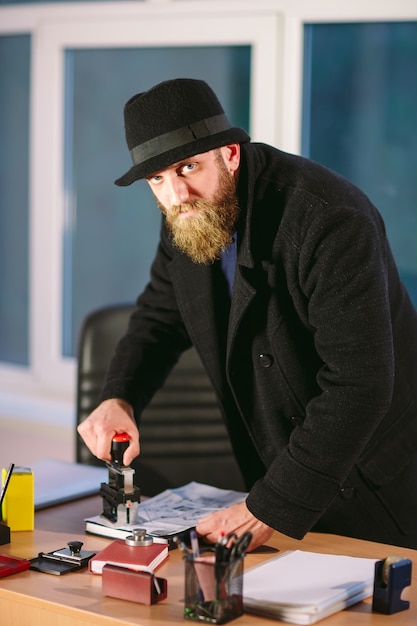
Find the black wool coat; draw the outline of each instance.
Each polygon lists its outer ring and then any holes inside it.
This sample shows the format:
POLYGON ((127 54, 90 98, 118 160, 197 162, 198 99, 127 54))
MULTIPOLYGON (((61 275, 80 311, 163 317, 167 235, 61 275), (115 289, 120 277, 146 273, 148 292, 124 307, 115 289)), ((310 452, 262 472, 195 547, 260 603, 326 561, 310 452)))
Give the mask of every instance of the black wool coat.
POLYGON ((381 217, 367 197, 348 181, 314 162, 284 153, 264 144, 243 144, 238 190, 241 213, 238 226, 238 251, 232 299, 229 304, 219 262, 209 267, 194 264, 172 246, 164 224, 149 284, 139 299, 126 336, 120 341, 101 398, 120 397, 134 404, 138 417, 183 350, 194 343, 209 374, 230 433, 234 450, 250 490, 247 505, 254 515, 278 531, 300 538, 311 529, 326 509, 355 465, 375 486, 387 483, 403 468, 417 449, 417 315, 398 276, 381 217))

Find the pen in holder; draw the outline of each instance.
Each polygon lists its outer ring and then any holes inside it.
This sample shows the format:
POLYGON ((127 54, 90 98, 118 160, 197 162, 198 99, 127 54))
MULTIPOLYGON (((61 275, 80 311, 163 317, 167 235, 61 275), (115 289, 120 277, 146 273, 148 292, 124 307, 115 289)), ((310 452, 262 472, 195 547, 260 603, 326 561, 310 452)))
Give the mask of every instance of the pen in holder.
POLYGON ((243 572, 244 552, 251 539, 250 533, 246 533, 241 538, 234 541, 231 547, 227 547, 230 536, 226 537, 216 545, 215 551, 207 551, 197 555, 195 548, 191 551, 184 549, 185 577, 185 602, 184 617, 190 620, 206 622, 214 624, 223 624, 242 615, 243 611, 243 572))

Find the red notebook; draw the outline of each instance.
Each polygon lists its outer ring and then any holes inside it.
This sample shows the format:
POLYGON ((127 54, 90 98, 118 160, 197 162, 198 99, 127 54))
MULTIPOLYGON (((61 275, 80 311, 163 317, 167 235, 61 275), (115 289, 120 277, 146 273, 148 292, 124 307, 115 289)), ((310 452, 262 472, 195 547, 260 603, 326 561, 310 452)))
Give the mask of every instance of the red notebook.
POLYGON ((22 571, 29 569, 30 565, 30 561, 26 559, 18 557, 13 557, 5 555, 0 555, 0 577, 6 576, 22 571))
POLYGON ((153 572, 168 556, 168 545, 155 543, 149 546, 128 546, 122 539, 113 541, 101 551, 91 558, 88 565, 89 571, 94 574, 101 574, 105 564, 115 565, 136 571, 153 572))

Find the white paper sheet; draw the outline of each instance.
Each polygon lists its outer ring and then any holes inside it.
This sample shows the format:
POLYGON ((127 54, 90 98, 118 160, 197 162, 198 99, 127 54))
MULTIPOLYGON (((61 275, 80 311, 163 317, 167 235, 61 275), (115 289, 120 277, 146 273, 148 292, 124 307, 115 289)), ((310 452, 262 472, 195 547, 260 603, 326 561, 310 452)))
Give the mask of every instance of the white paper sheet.
POLYGON ((364 598, 372 594, 376 560, 339 555, 314 553, 298 550, 275 557, 249 570, 244 572, 243 591, 245 608, 296 623, 311 623, 364 598))
MULTIPOLYGON (((198 519, 212 512, 243 501, 247 497, 247 493, 230 490, 226 490, 195 482, 191 482, 181 487, 166 490, 159 494, 140 503, 137 512, 136 518, 129 525, 122 525, 114 524, 99 515, 85 520, 88 522, 124 531, 130 531, 139 526, 145 528, 148 533, 157 536, 171 535, 182 532, 196 525, 198 519)), ((92 530, 91 525, 87 529, 92 530)))

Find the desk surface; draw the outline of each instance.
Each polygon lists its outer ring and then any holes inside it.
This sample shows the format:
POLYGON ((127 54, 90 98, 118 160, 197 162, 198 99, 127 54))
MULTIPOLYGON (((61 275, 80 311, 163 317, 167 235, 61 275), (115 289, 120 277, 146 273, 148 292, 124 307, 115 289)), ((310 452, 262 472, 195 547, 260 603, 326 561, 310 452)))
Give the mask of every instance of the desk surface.
MULTIPOLYGON (((128 626, 132 625, 149 626, 160 626, 168 624, 186 623, 183 618, 183 563, 176 549, 158 570, 158 575, 168 579, 168 599, 150 607, 102 596, 101 589, 101 577, 90 574, 87 570, 62 576, 55 576, 29 571, 0 579, 1 626, 21 626, 26 623, 32 626, 128 626)), ((319 622, 326 626, 417 626, 417 551, 330 535, 310 533, 300 542, 277 534, 267 543, 281 552, 297 549, 382 559, 394 553, 414 560, 412 585, 403 592, 403 599, 410 599, 410 609, 391 616, 377 614, 371 612, 371 598, 319 622)), ((98 513, 100 509, 100 498, 90 498, 41 511, 35 515, 35 532, 15 532, 9 545, 0 547, 0 553, 29 558, 35 557, 39 553, 66 547, 67 542, 74 539, 84 541, 84 549, 98 551, 108 544, 108 539, 84 534, 84 518, 98 513)), ((237 626, 253 626, 284 623, 278 621, 245 614, 231 623, 237 626)), ((248 554, 244 561, 246 569, 259 563, 274 554, 248 554)))

